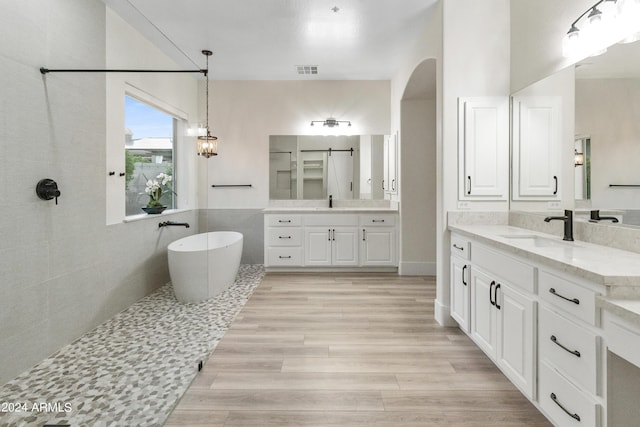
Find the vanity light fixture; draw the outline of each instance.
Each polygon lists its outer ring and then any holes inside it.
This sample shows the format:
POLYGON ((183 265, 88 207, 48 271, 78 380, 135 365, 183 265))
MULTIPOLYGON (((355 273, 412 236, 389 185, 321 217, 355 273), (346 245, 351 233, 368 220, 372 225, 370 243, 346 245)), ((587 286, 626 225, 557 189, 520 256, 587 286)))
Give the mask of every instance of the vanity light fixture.
POLYGON ((588 56, 594 56, 604 53, 609 46, 618 43, 631 42, 640 39, 640 0, 599 0, 576 19, 571 25, 563 41, 563 57, 579 60, 588 56))
POLYGON ((311 126, 314 126, 314 123, 323 123, 323 126, 331 127, 330 128, 339 126, 340 123, 347 123, 350 128, 351 124, 351 121, 337 120, 334 118, 327 118, 326 120, 322 121, 321 120, 315 121, 311 121, 311 126))
POLYGON ((576 151, 578 150, 576 149, 574 149, 574 166, 576 167, 585 165, 584 164, 584 153, 576 151))
POLYGON ((205 74, 206 78, 206 123, 205 128, 206 134, 197 136, 197 154, 208 159, 212 156, 218 156, 218 139, 216 136, 212 136, 210 131, 209 124, 209 69, 208 62, 209 58, 212 54, 212 51, 208 50, 202 50, 202 54, 206 56, 206 70, 205 74))

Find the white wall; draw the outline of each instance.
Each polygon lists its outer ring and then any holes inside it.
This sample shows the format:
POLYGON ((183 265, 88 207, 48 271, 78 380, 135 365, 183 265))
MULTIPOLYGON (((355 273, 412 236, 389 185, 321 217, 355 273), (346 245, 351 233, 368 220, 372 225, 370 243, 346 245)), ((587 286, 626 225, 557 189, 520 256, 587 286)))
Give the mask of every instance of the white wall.
POLYGON ((591 0, 511 0, 511 92, 515 92, 572 64, 574 61, 563 58, 562 53, 562 41, 572 22, 586 10, 595 3, 591 0))
MULTIPOLYGON (((0 255, 0 385, 4 383, 169 280, 165 249, 169 242, 186 234, 186 229, 158 230, 157 221, 146 220, 106 227, 106 149, 106 84, 104 74, 62 73, 40 74, 39 68, 101 68, 105 66, 106 14, 104 2, 96 0, 26 0, 17 2, 5 2, 0 18, 4 36, 0 38, 0 74, 4 78, 0 100, 0 215, 0 234, 2 242, 0 255), (38 199, 35 193, 36 183, 43 178, 53 178, 60 184, 59 205, 38 199)), ((173 219, 195 223, 195 212, 177 214, 173 219)))
MULTIPOLYGON (((403 186, 403 194, 401 210, 402 216, 401 255, 399 269, 401 275, 436 275, 436 220, 437 216, 436 189, 436 98, 431 99, 406 99, 402 101, 401 133, 402 137, 401 181, 403 186)), ((435 61, 431 59, 433 67, 435 68, 435 61)))
MULTIPOLYGON (((489 0, 480 2, 471 0, 444 1, 443 9, 443 115, 441 183, 438 190, 442 192, 442 203, 438 219, 438 254, 436 318, 441 324, 450 324, 452 321, 449 315, 449 234, 446 229, 446 212, 457 209, 457 189, 458 181, 457 164, 457 98, 469 96, 508 96, 510 89, 510 45, 509 0, 489 0)), ((470 204, 471 210, 508 210, 508 202, 489 203, 485 202, 475 202, 470 204)))
POLYGON ((637 189, 609 188, 609 184, 640 184, 640 176, 638 172, 638 159, 640 159, 640 111, 640 79, 577 79, 576 84, 576 117, 575 126, 577 134, 591 137, 591 199, 593 209, 640 209, 640 193, 637 189))
POLYGON ((219 137, 219 155, 207 161, 207 178, 201 177, 200 187, 207 188, 208 193, 200 195, 201 205, 214 209, 250 208, 259 209, 267 207, 269 198, 269 135, 308 135, 321 134, 327 130, 321 126, 310 127, 310 120, 323 120, 329 117, 352 121, 352 127, 333 128, 333 132, 343 132, 354 135, 389 133, 390 81, 212 81, 210 88, 210 125, 213 134, 219 137), (212 189, 211 184, 253 184, 252 189, 212 189))

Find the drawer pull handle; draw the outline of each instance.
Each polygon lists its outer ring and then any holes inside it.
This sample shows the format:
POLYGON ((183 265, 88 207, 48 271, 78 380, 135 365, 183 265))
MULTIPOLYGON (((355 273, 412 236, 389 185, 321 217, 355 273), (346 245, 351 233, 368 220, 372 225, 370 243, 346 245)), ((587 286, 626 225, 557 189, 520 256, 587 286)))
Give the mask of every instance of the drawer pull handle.
POLYGON ((495 306, 496 304, 495 300, 493 298, 493 289, 496 285, 496 282, 491 280, 489 292, 489 297, 491 305, 495 306))
POLYGON ((465 264, 462 269, 462 284, 465 286, 469 285, 468 284, 465 280, 465 272, 468 266, 465 264))
POLYGON ((279 223, 291 223, 291 220, 278 220, 279 223))
POLYGON ((496 308, 499 310, 501 309, 501 307, 498 303, 497 297, 498 295, 498 291, 501 287, 501 285, 502 284, 498 283, 495 288, 494 295, 494 299, 496 308))
POLYGON ((279 256, 280 259, 290 259, 293 257, 289 256, 279 256))
POLYGON ((579 415, 575 413, 573 413, 573 414, 569 411, 559 402, 555 393, 551 393, 550 396, 553 402, 557 405, 568 415, 579 422, 581 419, 579 415))
POLYGON ((362 241, 366 241, 366 229, 363 228, 362 233, 362 237, 363 235, 362 241))
POLYGON ((555 288, 550 288, 549 291, 552 294, 567 301, 571 302, 577 305, 581 304, 580 303, 579 299, 575 298, 572 299, 564 296, 556 292, 555 288))
POLYGON ((452 247, 461 251, 464 251, 464 247, 459 246, 456 244, 451 245, 454 246, 452 247))
POLYGON ((380 222, 384 223, 386 221, 383 219, 379 220, 373 219, 372 221, 373 223, 380 222))
POLYGON ((550 340, 561 348, 569 353, 570 353, 577 357, 581 357, 581 355, 579 351, 575 350, 571 350, 566 347, 557 341, 557 339, 555 335, 551 335, 550 340))
POLYGON ((291 236, 279 236, 279 239, 290 239, 293 237, 291 236))

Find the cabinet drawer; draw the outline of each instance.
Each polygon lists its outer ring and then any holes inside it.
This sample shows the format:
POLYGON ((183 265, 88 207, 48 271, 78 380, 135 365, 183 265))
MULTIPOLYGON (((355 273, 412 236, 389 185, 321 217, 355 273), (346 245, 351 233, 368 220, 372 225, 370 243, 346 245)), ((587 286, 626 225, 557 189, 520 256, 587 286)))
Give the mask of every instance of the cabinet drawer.
POLYGON ((539 316, 539 339, 540 359, 547 359, 575 382, 594 395, 598 394, 598 373, 599 337, 586 329, 545 307, 541 306, 539 316))
POLYGON ((504 279, 519 288, 531 293, 535 293, 534 280, 534 267, 519 261, 506 255, 493 251, 482 245, 474 245, 473 253, 471 258, 474 263, 480 265, 495 275, 500 278, 504 279))
POLYGON ((283 247, 281 248, 268 248, 268 258, 269 266, 302 266, 302 249, 295 247, 283 247))
POLYGON ((470 254, 471 244, 469 240, 463 237, 458 235, 452 234, 451 237, 451 254, 462 258, 468 260, 470 259, 470 254))
POLYGON ((276 227, 268 229, 268 237, 267 246, 300 246, 302 241, 302 229, 299 227, 276 227))
POLYGON ((361 226, 394 226, 396 223, 396 215, 388 214, 377 214, 379 215, 371 214, 361 215, 359 218, 361 226))
POLYGON ((592 325, 596 325, 596 309, 595 304, 596 292, 578 284, 559 277, 542 270, 539 273, 539 294, 542 299, 576 317, 592 325))
POLYGON ((539 388, 539 402, 542 409, 547 416, 549 416, 554 425, 561 426, 574 426, 593 427, 600 426, 601 409, 600 405, 595 402, 553 368, 543 361, 540 365, 539 388))
POLYGON ((336 226, 358 226, 358 216, 354 214, 331 214, 308 214, 304 216, 304 225, 311 226, 325 226, 329 227, 336 226))
POLYGON ((301 215, 288 215, 284 214, 282 215, 267 215, 267 226, 301 226, 301 215))

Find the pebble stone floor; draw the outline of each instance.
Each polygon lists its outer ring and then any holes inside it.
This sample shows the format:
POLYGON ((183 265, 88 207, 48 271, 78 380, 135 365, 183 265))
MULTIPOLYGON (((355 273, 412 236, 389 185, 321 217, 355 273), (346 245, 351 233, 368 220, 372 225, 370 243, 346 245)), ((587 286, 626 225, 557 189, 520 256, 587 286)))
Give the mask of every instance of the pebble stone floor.
POLYGON ((40 426, 47 425, 96 426, 159 426, 163 424, 196 375, 198 362, 205 361, 216 346, 235 317, 264 276, 263 265, 242 265, 235 283, 226 291, 214 298, 198 304, 182 304, 177 301, 169 283, 131 306, 0 388, 0 404, 25 404, 19 408, 5 408, 0 413, 0 426, 40 426), (49 407, 39 407, 43 402, 49 407))

